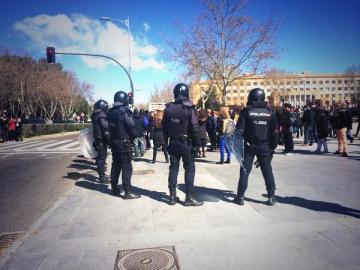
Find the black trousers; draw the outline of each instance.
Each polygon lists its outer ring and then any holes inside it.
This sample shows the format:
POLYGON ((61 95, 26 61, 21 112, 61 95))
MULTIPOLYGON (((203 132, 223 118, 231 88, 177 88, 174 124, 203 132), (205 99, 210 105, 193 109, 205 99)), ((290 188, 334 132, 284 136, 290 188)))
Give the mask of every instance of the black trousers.
POLYGON ((169 189, 172 189, 177 187, 177 180, 180 162, 181 157, 183 161, 183 167, 185 171, 185 186, 186 192, 190 192, 194 189, 195 167, 194 158, 191 152, 187 153, 170 155, 170 165, 169 170, 168 185, 169 189))
POLYGON ((107 145, 103 144, 99 144, 95 146, 98 153, 98 155, 96 158, 97 172, 98 170, 99 177, 105 176, 105 166, 107 155, 107 145))
POLYGON ((154 144, 153 151, 153 161, 156 162, 156 159, 158 148, 159 147, 161 146, 164 153, 166 162, 168 162, 168 158, 169 160, 168 155, 167 148, 166 144, 160 145, 154 144))
POLYGON ((112 189, 116 188, 118 184, 118 180, 121 172, 122 172, 122 184, 124 189, 130 188, 131 184, 132 170, 133 172, 132 161, 132 153, 126 152, 127 153, 117 152, 113 152, 112 155, 113 160, 112 164, 111 173, 111 183, 112 189))
POLYGON ((292 134, 291 132, 283 132, 283 136, 285 148, 285 153, 292 153, 294 150, 294 144, 292 134))
POLYGON ((212 149, 216 149, 217 145, 216 136, 216 132, 208 132, 209 140, 210 138, 211 147, 212 149))
POLYGON ((264 178, 266 187, 268 194, 274 194, 276 187, 271 165, 272 156, 269 148, 265 148, 251 149, 245 147, 244 154, 244 169, 242 166, 240 169, 240 176, 238 186, 238 195, 243 195, 248 187, 248 178, 251 171, 255 156, 256 156, 260 166, 262 174, 264 178))

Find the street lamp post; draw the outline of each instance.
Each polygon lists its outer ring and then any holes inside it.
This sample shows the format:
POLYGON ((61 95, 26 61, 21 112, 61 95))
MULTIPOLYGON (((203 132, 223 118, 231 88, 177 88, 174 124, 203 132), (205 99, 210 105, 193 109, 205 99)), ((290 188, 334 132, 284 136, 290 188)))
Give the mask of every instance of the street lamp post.
MULTIPOLYGON (((119 22, 126 26, 127 27, 128 41, 128 50, 129 62, 129 66, 128 68, 130 77, 132 76, 131 59, 131 54, 130 37, 130 21, 129 16, 127 19, 123 20, 116 19, 108 17, 102 16, 104 17, 100 17, 101 20, 108 21, 112 21, 119 22)), ((132 91, 133 99, 134 97, 134 91, 132 91)))

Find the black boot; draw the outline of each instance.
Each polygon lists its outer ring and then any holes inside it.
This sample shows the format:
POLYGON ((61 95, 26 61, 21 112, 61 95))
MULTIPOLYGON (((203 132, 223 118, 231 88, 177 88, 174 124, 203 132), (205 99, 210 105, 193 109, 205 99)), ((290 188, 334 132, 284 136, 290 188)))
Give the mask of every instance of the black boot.
POLYGON ((152 163, 155 164, 156 162, 157 150, 155 146, 154 145, 153 152, 153 158, 152 163))
POLYGON ((119 188, 117 186, 113 187, 115 186, 112 186, 112 194, 115 196, 119 196, 121 192, 119 188))
POLYGON ((170 199, 169 204, 171 205, 175 205, 179 200, 179 199, 176 195, 176 190, 175 188, 171 188, 169 189, 170 193, 170 199))
POLYGON ((202 206, 203 204, 203 202, 200 202, 198 201, 192 196, 191 191, 186 191, 185 206, 202 206))
POLYGON ((243 193, 241 194, 242 193, 238 194, 237 195, 233 200, 234 203, 240 205, 244 205, 244 195, 243 193))
POLYGON ((268 197, 268 201, 267 201, 270 206, 272 206, 276 204, 276 199, 274 194, 269 194, 268 197))
POLYGON ((124 188, 125 193, 124 194, 123 199, 127 200, 128 199, 137 199, 141 197, 141 195, 134 193, 131 192, 129 187, 125 187, 127 188, 124 188))
POLYGON ((224 164, 224 160, 219 160, 221 161, 217 162, 217 164, 224 164))
POLYGON ((99 176, 99 182, 103 184, 109 184, 110 182, 109 177, 105 175, 101 175, 103 176, 99 176))

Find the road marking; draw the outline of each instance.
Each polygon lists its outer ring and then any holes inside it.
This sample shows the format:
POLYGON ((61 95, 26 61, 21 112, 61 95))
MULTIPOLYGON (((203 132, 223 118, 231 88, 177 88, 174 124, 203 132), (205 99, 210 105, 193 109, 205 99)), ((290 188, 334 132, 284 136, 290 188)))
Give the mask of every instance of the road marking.
MULTIPOLYGON (((79 141, 74 141, 74 142, 66 144, 67 145, 56 148, 59 150, 70 150, 68 149, 74 146, 79 145, 79 141)), ((73 149, 69 149, 72 150, 80 150, 80 147, 73 149)))
POLYGON ((17 142, 9 144, 3 145, 0 146, 0 150, 10 149, 11 148, 15 148, 21 146, 29 145, 30 144, 37 143, 40 141, 31 141, 27 142, 17 142))
POLYGON ((0 159, 3 158, 13 155, 15 153, 8 153, 10 154, 5 154, 5 155, 0 157, 0 159))
MULTIPOLYGON (((55 150, 53 149, 49 149, 51 147, 67 143, 67 142, 71 142, 73 140, 61 140, 63 141, 58 141, 53 143, 47 144, 43 146, 39 147, 37 147, 33 150, 45 150, 47 149, 51 150, 55 150)), ((61 149, 57 148, 55 149, 59 149, 59 150, 61 149)))
POLYGON ((21 147, 13 149, 14 151, 19 152, 25 150, 29 148, 33 148, 34 146, 38 146, 43 145, 54 142, 58 141, 56 140, 49 140, 51 141, 41 142, 36 143, 29 145, 28 145, 21 147))

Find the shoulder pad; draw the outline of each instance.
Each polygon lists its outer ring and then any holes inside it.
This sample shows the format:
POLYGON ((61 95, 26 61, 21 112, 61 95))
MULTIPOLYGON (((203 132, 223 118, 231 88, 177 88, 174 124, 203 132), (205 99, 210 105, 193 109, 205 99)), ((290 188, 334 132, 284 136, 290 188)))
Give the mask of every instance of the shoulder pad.
POLYGON ((167 109, 168 108, 172 105, 175 103, 173 102, 169 102, 171 103, 168 103, 165 105, 167 109))
POLYGON ((183 102, 183 105, 189 108, 193 107, 194 109, 195 107, 195 106, 191 101, 187 100, 188 101, 183 102))
POLYGON ((100 118, 107 118, 107 114, 103 111, 101 111, 98 116, 100 118))

